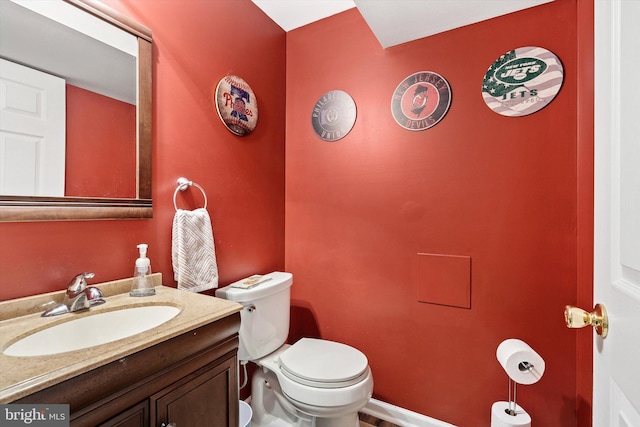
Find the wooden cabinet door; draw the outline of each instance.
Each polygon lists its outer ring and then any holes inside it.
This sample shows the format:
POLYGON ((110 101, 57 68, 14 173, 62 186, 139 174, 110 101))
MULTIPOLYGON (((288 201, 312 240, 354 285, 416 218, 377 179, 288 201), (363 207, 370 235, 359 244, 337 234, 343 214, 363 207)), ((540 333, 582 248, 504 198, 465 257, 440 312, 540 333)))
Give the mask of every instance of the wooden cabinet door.
POLYGON ((238 420, 237 363, 236 356, 221 362, 211 363, 180 381, 165 389, 151 397, 152 417, 152 427, 160 427, 164 422, 166 426, 172 422, 177 427, 210 426, 238 426, 238 420))
POLYGON ((98 427, 149 427, 149 401, 145 400, 104 423, 100 424, 98 427))

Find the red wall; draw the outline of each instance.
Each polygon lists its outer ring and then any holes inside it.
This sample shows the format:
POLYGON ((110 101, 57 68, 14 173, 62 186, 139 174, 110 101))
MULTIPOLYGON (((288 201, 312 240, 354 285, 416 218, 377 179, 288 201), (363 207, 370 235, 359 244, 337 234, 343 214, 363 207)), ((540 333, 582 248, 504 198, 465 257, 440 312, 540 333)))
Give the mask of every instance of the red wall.
MULTIPOLYGON (((594 222, 594 53, 594 0, 581 0, 578 4, 578 109, 577 113, 578 121, 577 137, 578 143, 577 159, 578 163, 577 177, 578 183, 577 206, 578 210, 577 227, 578 264, 577 277, 578 286, 576 300, 578 307, 593 307, 594 222)), ((576 394, 577 426, 592 427, 593 354, 593 331, 583 329, 576 332, 576 369, 577 373, 576 394)))
POLYGON ((66 89, 66 137, 67 147, 66 158, 65 195, 84 197, 115 197, 136 198, 136 106, 67 84, 66 89))
POLYGON ((577 5, 575 0, 560 1, 383 50, 356 9, 290 32, 287 37, 286 268, 294 274, 292 337, 316 335, 354 345, 368 356, 375 380, 374 397, 461 426, 489 425, 491 403, 507 399, 507 377, 495 357, 497 345, 506 338, 523 338, 546 360, 547 371, 539 383, 518 388, 518 401, 532 415, 534 426, 576 426, 576 336, 563 323, 564 305, 575 301, 577 290, 577 136, 577 5), (494 113, 482 102, 481 83, 487 68, 504 52, 523 46, 544 46, 562 60, 566 80, 556 99, 547 108, 524 118, 507 118, 494 113), (451 107, 445 118, 433 128, 415 133, 397 126, 389 109, 394 88, 412 73, 431 70, 447 78, 453 93, 451 107), (471 309, 419 302, 417 293, 430 279, 421 274, 418 252, 471 257, 471 309), (357 104, 357 120, 352 132, 339 142, 325 143, 316 136, 310 123, 313 107, 322 94, 335 88, 348 92, 357 104))
MULTIPOLYGON (((248 0, 189 1, 113 0, 105 2, 154 29, 153 220, 0 224, 0 300, 61 289, 72 275, 85 269, 97 272, 95 282, 130 276, 137 243, 148 242, 153 270, 163 272, 165 284, 173 284, 170 250, 175 180, 183 175, 201 184, 208 194, 222 284, 252 273, 283 269, 294 272, 291 338, 309 335, 346 342, 366 352, 374 373, 376 398, 462 426, 489 425, 491 403, 507 399, 507 377, 494 357, 497 345, 507 337, 523 338, 546 359, 547 370, 540 383, 519 387, 518 399, 539 426, 584 426, 575 419, 576 406, 590 404, 589 383, 580 387, 585 396, 576 399, 576 333, 563 327, 563 306, 576 300, 578 280, 589 282, 588 255, 575 236, 577 227, 588 241, 589 216, 576 211, 588 207, 588 191, 579 197, 577 171, 589 174, 589 146, 577 145, 577 70, 591 60, 577 55, 577 0, 565 0, 383 50, 355 9, 286 34, 248 0), (479 89, 487 66, 508 49, 536 44, 557 53, 565 68, 565 84, 551 106, 525 118, 504 118, 486 108, 479 89), (451 83, 453 97, 450 111, 440 123, 427 131, 411 132, 400 128, 390 115, 390 98, 397 84, 416 71, 435 71, 451 83), (471 257, 471 309, 417 302, 417 289, 427 278, 417 276, 417 252, 471 257), (216 83, 226 74, 237 74, 249 82, 258 98, 261 115, 255 132, 246 137, 235 137, 220 123, 212 102, 216 83), (358 118, 352 133, 336 143, 325 143, 316 137, 310 124, 312 107, 323 93, 333 89, 347 90, 358 104, 358 118)), ((179 195, 180 208, 201 206, 200 194, 194 189, 179 195)), ((580 291, 586 302, 589 292, 580 291)))
MULTIPOLYGON (((62 289, 73 275, 81 271, 96 272, 95 282, 130 277, 137 254, 136 243, 147 242, 154 272, 163 272, 164 284, 174 285, 171 261, 171 227, 174 213, 173 198, 177 177, 184 176, 200 184, 206 190, 209 201, 208 210, 212 218, 221 285, 251 274, 284 268, 284 136, 285 114, 285 33, 248 0, 189 1, 188 8, 183 0, 113 0, 106 3, 151 28, 154 36, 153 105, 153 184, 154 218, 149 220, 24 223, 0 223, 0 300, 62 289), (219 120, 213 100, 217 82, 228 73, 238 75, 250 84, 258 99, 260 115, 256 130, 248 136, 236 137, 219 120)), ((178 196, 179 207, 186 209, 203 205, 196 188, 178 196)))

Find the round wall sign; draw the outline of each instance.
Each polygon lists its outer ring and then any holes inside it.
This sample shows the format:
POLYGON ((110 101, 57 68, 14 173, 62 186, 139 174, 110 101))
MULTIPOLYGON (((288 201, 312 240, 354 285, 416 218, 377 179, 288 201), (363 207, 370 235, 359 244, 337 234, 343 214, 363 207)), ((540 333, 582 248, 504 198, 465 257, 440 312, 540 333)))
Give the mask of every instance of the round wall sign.
POLYGON ((395 90, 391 102, 391 109, 393 117, 399 125, 408 130, 417 131, 428 129, 436 124, 446 115, 451 103, 451 89, 447 81, 441 75, 427 71, 423 71, 410 75, 399 84, 395 90))
POLYGON ((221 79, 216 88, 215 99, 216 97, 216 109, 221 120, 230 131, 235 134, 241 136, 251 133, 256 128, 258 117, 258 109, 256 97, 249 85, 241 77, 229 75, 221 79))
POLYGON ((353 127, 356 119, 357 112, 355 103, 351 96, 345 92, 340 90, 333 90, 326 93, 318 100, 313 109, 311 117, 313 128, 318 137, 326 141, 332 142, 341 139, 349 133, 353 127))
POLYGON ((506 53, 496 60, 487 71, 483 80, 482 93, 485 103, 495 112, 502 115, 513 117, 529 115, 547 106, 559 92, 563 82, 563 68, 561 62, 552 52, 540 47, 522 47, 506 53))

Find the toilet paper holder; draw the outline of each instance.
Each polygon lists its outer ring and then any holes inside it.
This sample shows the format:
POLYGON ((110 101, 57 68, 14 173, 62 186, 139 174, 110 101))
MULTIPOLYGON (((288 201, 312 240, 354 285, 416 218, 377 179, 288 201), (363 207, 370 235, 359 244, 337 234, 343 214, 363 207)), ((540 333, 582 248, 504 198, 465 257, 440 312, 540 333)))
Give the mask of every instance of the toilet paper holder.
POLYGON ((518 363, 518 368, 521 372, 528 371, 532 371, 535 366, 532 364, 526 361, 525 361, 518 363))
MULTIPOLYGON (((516 389, 517 383, 509 377, 509 394, 508 407, 504 410, 507 414, 512 416, 516 416, 517 414, 516 410, 518 406, 516 402, 516 389), (513 390, 513 401, 511 400, 512 394, 513 390), (513 403, 513 408, 511 407, 513 403)), ((518 364, 518 368, 521 372, 528 371, 532 371, 535 366, 527 361, 523 361, 518 364)))
POLYGON ((492 407, 492 427, 511 425, 530 427, 531 418, 522 407, 517 404, 517 384, 530 385, 538 381, 544 373, 545 367, 544 359, 527 344, 522 340, 510 338, 501 342, 496 351, 496 357, 508 376, 508 400, 494 403, 492 407))
POLYGON ((508 384, 509 389, 508 394, 509 394, 508 401, 508 405, 504 412, 512 416, 517 416, 516 410, 518 406, 516 402, 517 402, 516 397, 516 389, 517 383, 510 378, 509 379, 509 386, 508 384), (513 395, 513 400, 511 399, 513 395), (512 406, 513 403, 513 408, 512 406))

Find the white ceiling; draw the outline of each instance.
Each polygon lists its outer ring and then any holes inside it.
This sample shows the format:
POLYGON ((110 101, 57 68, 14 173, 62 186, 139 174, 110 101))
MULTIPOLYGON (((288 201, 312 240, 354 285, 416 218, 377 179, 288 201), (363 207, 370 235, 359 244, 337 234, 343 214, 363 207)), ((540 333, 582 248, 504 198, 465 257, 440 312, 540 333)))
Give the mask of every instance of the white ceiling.
POLYGON ((554 0, 251 0, 285 31, 289 31, 346 10, 356 7, 384 48, 389 47, 488 19, 553 1, 554 0))
POLYGON ((137 71, 136 55, 137 49, 137 39, 133 36, 63 1, 0 0, 0 57, 62 78, 69 84, 132 104, 136 105, 137 71), (124 37, 125 46, 115 43, 111 32, 115 30, 115 38, 124 37), (105 37, 111 41, 105 43, 105 37), (96 34, 101 36, 99 41, 96 34))

